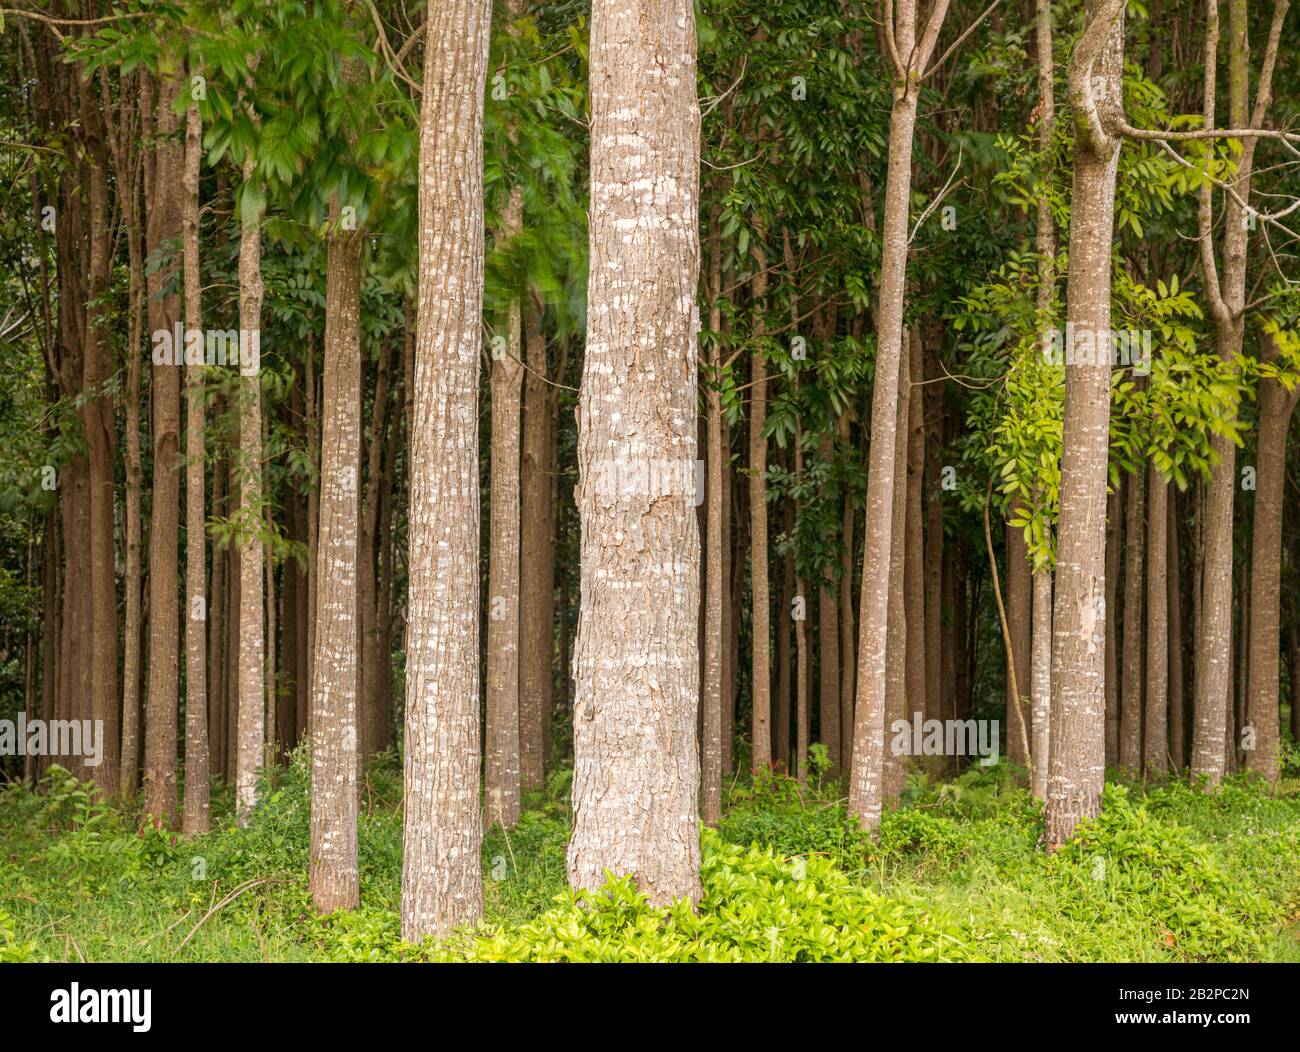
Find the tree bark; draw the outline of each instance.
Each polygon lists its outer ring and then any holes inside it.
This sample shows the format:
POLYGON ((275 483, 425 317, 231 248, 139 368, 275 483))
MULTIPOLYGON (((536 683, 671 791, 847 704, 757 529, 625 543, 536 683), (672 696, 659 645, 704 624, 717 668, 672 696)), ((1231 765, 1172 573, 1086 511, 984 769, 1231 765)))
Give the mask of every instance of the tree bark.
POLYGON ((573 888, 599 888, 607 872, 631 875, 654 904, 701 897, 696 716, 698 701, 699 538, 696 513, 691 506, 696 452, 699 108, 696 98, 694 9, 686 0, 599 0, 593 5, 591 37, 591 182, 588 334, 579 405, 579 508, 581 519, 581 603, 575 657, 573 832, 568 851, 568 877, 573 888), (649 469, 652 485, 609 486, 649 469), (668 494, 652 480, 666 471, 677 480, 668 494))
MULTIPOLYGON (((179 534, 180 465, 180 371, 177 365, 155 363, 152 367, 153 464, 148 565, 148 661, 146 727, 142 804, 144 812, 171 828, 175 823, 177 808, 177 728, 179 673, 178 621, 179 615, 177 570, 179 534)), ((149 252, 151 256, 180 235, 181 219, 179 193, 183 168, 183 149, 173 136, 180 123, 170 106, 180 87, 180 78, 172 78, 161 93, 155 123, 155 180, 146 197, 151 206, 148 222, 149 252)), ((148 276, 149 325, 153 333, 173 333, 180 314, 179 297, 173 292, 162 295, 168 274, 158 269, 148 276)))
MULTIPOLYGON (((360 900, 357 849, 358 778, 361 759, 358 749, 359 619, 358 569, 361 420, 361 285, 364 241, 360 230, 339 230, 341 210, 337 197, 331 209, 331 228, 327 241, 325 316, 318 550, 321 574, 318 590, 311 705, 312 779, 311 840, 309 886, 316 909, 323 913, 355 908, 360 900)), ((376 416, 386 412, 376 403, 376 416)))
MULTIPOLYGON (((183 830, 187 836, 207 833, 210 822, 210 763, 207 717, 207 644, 208 598, 206 591, 205 481, 205 397, 202 362, 191 363, 188 359, 185 369, 186 435, 186 492, 185 649, 186 695, 183 830)), ((184 320, 187 331, 203 332, 199 243, 199 181, 202 156, 202 129, 197 103, 192 100, 186 116, 184 159, 182 234, 183 249, 184 320)))
POLYGON ((1123 688, 1120 715, 1120 766, 1126 777, 1132 779, 1140 774, 1142 761, 1144 625, 1143 603, 1144 591, 1144 551, 1147 528, 1145 521, 1145 472, 1140 469, 1128 475, 1125 537, 1124 599, 1122 671, 1123 688))
POLYGON ((1148 470, 1146 569, 1146 635, 1144 773, 1147 778, 1162 777, 1167 773, 1168 742, 1168 701, 1169 667, 1167 556, 1169 483, 1152 464, 1148 470))
MULTIPOLYGON (((241 342, 239 393, 240 472, 239 511, 238 703, 234 741, 235 761, 236 814, 240 825, 246 822, 257 800, 258 779, 263 765, 265 716, 264 558, 263 554, 262 422, 260 367, 244 360, 243 340, 260 342, 261 311, 263 292, 261 269, 261 207, 249 207, 247 197, 241 219, 238 271, 241 342)), ((255 162, 251 154, 244 160, 243 175, 245 186, 254 178, 255 162)))
MULTIPOLYGON (((1265 375, 1260 382, 1256 489, 1254 502, 1249 613, 1249 659, 1247 721, 1254 731, 1255 748, 1245 753, 1246 770, 1260 773, 1268 782, 1276 784, 1280 777, 1278 754, 1280 734, 1280 595, 1284 485, 1286 465, 1286 440, 1300 387, 1287 392, 1277 380, 1265 375)), ((1262 360, 1275 365, 1280 355, 1275 335, 1264 332, 1262 360)), ((1293 689, 1292 707, 1298 703, 1293 689)))
POLYGON ((401 915, 403 938, 413 942, 431 934, 439 937, 482 916, 479 694, 479 565, 478 398, 484 265, 482 136, 491 6, 481 0, 451 0, 430 10, 426 31, 419 160, 419 295, 411 458, 409 590, 407 644, 404 860, 401 915))
POLYGON ((1111 258, 1115 184, 1120 144, 1112 129, 1122 107, 1123 0, 1086 0, 1084 32, 1071 55, 1070 92, 1076 125, 1067 286, 1067 317, 1075 333, 1091 333, 1095 353, 1067 364, 1062 441, 1061 487, 1053 623, 1052 689, 1053 700, 1045 842, 1049 852, 1066 842, 1080 820, 1099 814, 1105 762, 1106 532, 1108 437, 1111 374, 1109 354, 1095 354, 1096 337, 1110 332, 1111 258))
MULTIPOLYGON (((491 480, 487 678, 485 790, 485 822, 510 829, 518 822, 520 811, 519 607, 520 603, 520 424, 523 375, 520 300, 512 299, 508 310, 505 354, 494 358, 491 370, 491 480)), ((522 229, 522 191, 514 188, 499 236, 505 243, 522 229)))

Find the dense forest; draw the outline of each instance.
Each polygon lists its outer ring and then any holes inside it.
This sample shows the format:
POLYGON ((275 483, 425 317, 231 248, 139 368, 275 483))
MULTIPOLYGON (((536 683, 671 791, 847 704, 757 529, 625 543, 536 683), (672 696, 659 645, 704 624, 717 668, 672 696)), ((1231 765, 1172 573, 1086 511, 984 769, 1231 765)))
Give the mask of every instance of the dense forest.
POLYGON ((1300 9, 1283 0, 556 0, 10 0, 0 30, 0 960, 1300 961, 1300 9))

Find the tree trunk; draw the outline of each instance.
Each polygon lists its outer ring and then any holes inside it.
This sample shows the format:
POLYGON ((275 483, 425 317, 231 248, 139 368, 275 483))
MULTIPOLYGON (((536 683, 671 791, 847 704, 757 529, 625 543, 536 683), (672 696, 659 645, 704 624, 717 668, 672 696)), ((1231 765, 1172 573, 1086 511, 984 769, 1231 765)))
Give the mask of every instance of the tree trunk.
POLYGON ((1169 678, 1168 697, 1169 747, 1174 772, 1180 772, 1186 765, 1186 699, 1183 653, 1183 632, 1179 503, 1176 489, 1165 485, 1168 497, 1167 522, 1167 578, 1166 585, 1169 678))
MULTIPOLYGON (((358 608, 359 489, 361 430, 361 334, 360 303, 364 241, 360 230, 339 230, 341 209, 337 197, 331 209, 331 228, 327 241, 325 317, 318 552, 321 562, 311 700, 312 790, 309 886, 316 909, 323 913, 356 908, 359 898, 357 846, 358 777, 361 760, 358 750, 359 621, 358 608)), ((376 403, 377 418, 386 411, 376 403)))
POLYGON ((1142 761, 1144 624, 1143 607, 1144 585, 1144 551, 1147 528, 1145 522, 1145 472, 1139 469, 1128 476, 1125 534, 1124 603, 1122 667, 1122 693, 1120 715, 1120 766, 1126 777, 1132 779, 1140 774, 1142 761))
POLYGON ((430 10, 426 32, 419 162, 419 296, 411 457, 409 592, 407 642, 404 860, 401 915, 403 938, 415 942, 427 935, 445 936, 456 926, 476 922, 482 914, 479 693, 479 519, 478 406, 484 266, 482 136, 491 6, 481 0, 451 0, 430 10))
MULTIPOLYGON (((205 398, 202 362, 190 362, 188 357, 185 371, 186 417, 186 564, 185 649, 186 695, 183 830, 187 836, 207 833, 210 822, 210 763, 207 718, 207 645, 208 597, 206 593, 205 479, 205 398)), ((201 286, 199 243, 199 182, 202 153, 202 128, 197 104, 192 100, 186 116, 182 218, 183 252, 184 317, 186 330, 202 333, 201 286)))
MULTIPOLYGON (((1120 751, 1120 695, 1119 650, 1116 617, 1108 616, 1105 625, 1105 712, 1104 716, 1105 762, 1108 767, 1118 766, 1120 751)), ((1107 494, 1105 539, 1106 555, 1105 609, 1113 612, 1118 610, 1118 587, 1120 578, 1121 532, 1123 505, 1122 482, 1107 494)))
MULTIPOLYGON (((1053 630, 1051 747, 1045 840, 1048 850, 1055 850, 1069 837, 1080 820, 1099 814, 1105 762, 1106 532, 1108 437, 1111 367, 1108 353, 1096 354, 1067 357, 1053 630)), ((1111 128, 1121 108, 1123 51, 1123 0, 1086 0, 1086 25, 1071 58, 1070 91, 1076 126, 1067 287, 1067 318, 1076 334, 1090 333, 1093 342, 1110 332, 1111 260, 1115 182, 1120 145, 1111 128)))
MULTIPOLYGON (((1264 375, 1260 380, 1257 471, 1252 538, 1247 724, 1254 729, 1255 748, 1245 753, 1246 770, 1261 773, 1271 784, 1280 778, 1278 751, 1280 735, 1280 591, 1286 440, 1300 388, 1286 391, 1276 379, 1264 375)), ((1263 340, 1263 361, 1275 364, 1280 356, 1276 337, 1266 330, 1263 340)), ((1291 706, 1297 705, 1293 689, 1291 706)))
POLYGON ((1146 567, 1146 670, 1144 770, 1146 778, 1163 777, 1167 771, 1168 741, 1168 696, 1169 668, 1167 560, 1168 481, 1151 465, 1148 476, 1146 567))
POLYGON ((552 499, 551 451, 554 444, 547 362, 547 346, 542 324, 541 304, 530 294, 525 303, 525 353, 528 367, 524 381, 523 464, 521 479, 521 552, 519 745, 521 785, 525 789, 539 788, 543 782, 544 717, 553 705, 555 649, 555 538, 552 499))
POLYGON ((1049 569, 1039 569, 1032 574, 1032 639, 1031 648, 1032 766, 1031 789, 1035 799, 1046 800, 1051 746, 1051 655, 1053 591, 1053 576, 1049 569))
MULTIPOLYGON (((498 823, 508 830, 518 822, 520 811, 519 606, 520 594, 520 417, 523 376, 520 307, 518 299, 510 301, 507 323, 507 341, 503 356, 494 356, 490 380, 491 401, 489 601, 487 675, 485 791, 486 824, 498 823)), ((522 228, 522 192, 515 187, 500 235, 504 243, 522 228)))
MULTIPOLYGON (((148 673, 145 750, 142 803, 144 811, 171 828, 176 822, 177 802, 178 627, 179 613, 177 577, 180 485, 180 371, 176 364, 158 364, 156 358, 152 367, 153 466, 148 566, 148 673)), ((155 185, 147 189, 146 199, 152 207, 148 221, 149 254, 153 255, 179 236, 181 220, 179 193, 183 168, 183 149, 173 136, 180 122, 170 107, 181 81, 174 77, 161 93, 156 118, 155 185)), ((180 314, 179 298, 174 292, 162 295, 168 275, 159 269, 148 276, 149 325, 155 337, 161 332, 174 333, 180 314)))
POLYGON ((886 653, 886 686, 884 724, 883 730, 887 751, 884 759, 883 798, 885 805, 896 805, 904 782, 907 762, 904 754, 891 748, 896 721, 910 721, 912 717, 908 694, 908 628, 906 604, 906 525, 908 498, 907 478, 909 435, 910 354, 900 356, 896 418, 893 498, 893 513, 890 532, 891 546, 888 573, 889 602, 886 653))
POLYGON ((756 270, 751 284, 753 308, 755 313, 754 335, 759 345, 751 357, 751 397, 748 436, 749 493, 751 561, 751 649, 752 769, 758 770, 772 766, 771 639, 767 504, 767 440, 764 434, 767 405, 767 364, 761 339, 766 328, 763 313, 768 280, 766 256, 756 244, 752 249, 756 270))
POLYGON ((78 583, 90 591, 91 627, 89 651, 90 685, 87 714, 101 726, 102 750, 97 767, 87 767, 87 775, 106 797, 119 790, 120 727, 117 686, 118 663, 115 558, 115 476, 116 422, 110 381, 114 370, 105 314, 111 271, 112 232, 109 208, 109 159, 102 111, 93 91, 93 81, 83 76, 79 78, 82 125, 85 138, 89 212, 89 259, 82 386, 85 396, 81 413, 86 444, 89 487, 90 572, 88 581, 78 583))
MULTIPOLYGON (((236 816, 241 825, 246 822, 255 805, 264 752, 265 686, 264 581, 262 527, 262 418, 260 384, 260 362, 245 361, 243 342, 259 342, 263 288, 261 273, 261 208, 249 207, 245 197, 239 253, 239 306, 241 341, 239 394, 240 470, 239 510, 240 594, 238 625, 238 702, 235 741, 236 816)), ((255 163, 250 153, 242 166, 245 185, 254 177, 255 163)))
POLYGON ((1007 560, 1007 615, 1011 646, 1008 662, 1014 662, 1014 682, 1022 697, 1014 698, 1011 692, 1013 677, 1008 673, 1006 681, 1006 717, 1007 751, 1009 761, 1022 769, 1030 765, 1031 757, 1027 756, 1024 743, 1032 741, 1030 693, 1031 689, 1031 667, 1032 589, 1029 557, 1023 529, 1007 525, 1005 529, 1007 560))
POLYGON ((696 513, 691 506, 696 454, 699 109, 696 99, 694 9, 684 0, 599 0, 593 5, 591 37, 591 182, 588 334, 579 405, 579 508, 581 519, 581 605, 575 654, 573 832, 568 851, 568 877, 573 888, 599 888, 607 872, 632 875, 653 904, 701 897, 696 718, 698 696, 699 539, 696 513), (649 470, 651 486, 610 485, 649 470), (673 476, 669 493, 653 482, 665 472, 673 476))

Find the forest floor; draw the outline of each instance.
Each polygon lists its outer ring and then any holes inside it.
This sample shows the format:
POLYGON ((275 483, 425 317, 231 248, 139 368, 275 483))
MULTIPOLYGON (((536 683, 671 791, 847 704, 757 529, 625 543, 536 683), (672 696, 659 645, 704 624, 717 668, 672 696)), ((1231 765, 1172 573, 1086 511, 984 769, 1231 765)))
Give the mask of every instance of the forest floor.
POLYGON ((575 896, 567 889, 565 872, 569 771, 557 770, 543 791, 526 797, 524 818, 508 836, 495 829, 483 841, 485 923, 447 942, 414 947, 400 941, 401 775, 395 757, 385 756, 366 773, 360 820, 361 907, 325 918, 315 915, 307 892, 309 763, 302 754, 276 773, 253 820, 242 830, 231 822, 229 793, 218 791, 213 833, 189 840, 146 826, 128 814, 96 804, 69 774, 53 771, 41 795, 14 786, 0 793, 0 961, 725 960, 1300 961, 1300 782, 1292 770, 1276 795, 1235 777, 1210 796, 1175 781, 1159 787, 1108 785, 1104 813, 1050 859, 1037 849, 1040 809, 1004 766, 972 770, 948 782, 911 776, 899 809, 887 813, 875 840, 864 838, 847 818, 835 784, 813 791, 783 777, 730 784, 722 828, 704 833, 701 908, 651 908, 628 881, 614 882, 597 896, 575 896))

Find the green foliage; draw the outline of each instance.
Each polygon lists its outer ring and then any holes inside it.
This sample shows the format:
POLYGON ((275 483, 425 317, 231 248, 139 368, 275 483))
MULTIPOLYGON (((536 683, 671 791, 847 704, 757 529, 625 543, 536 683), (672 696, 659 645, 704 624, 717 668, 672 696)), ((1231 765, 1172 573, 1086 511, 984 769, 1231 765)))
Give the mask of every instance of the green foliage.
POLYGON ((702 898, 697 911, 684 901, 668 907, 652 907, 630 878, 610 878, 600 891, 560 893, 555 908, 515 930, 493 929, 453 940, 431 956, 441 960, 537 961, 914 961, 953 956, 961 947, 949 929, 921 907, 893 902, 854 884, 825 857, 787 859, 772 848, 739 848, 707 830, 703 838, 702 898))

